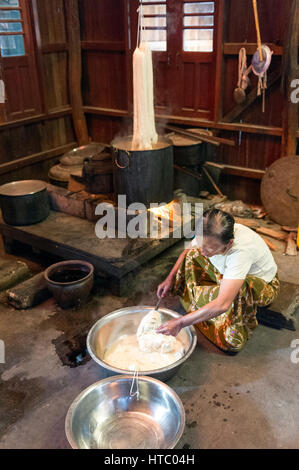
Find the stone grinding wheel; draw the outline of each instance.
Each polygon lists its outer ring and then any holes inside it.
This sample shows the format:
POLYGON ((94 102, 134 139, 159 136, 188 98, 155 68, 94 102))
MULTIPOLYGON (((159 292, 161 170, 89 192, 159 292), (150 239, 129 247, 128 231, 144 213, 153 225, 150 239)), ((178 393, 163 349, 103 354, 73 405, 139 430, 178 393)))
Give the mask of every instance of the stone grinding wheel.
POLYGON ((281 225, 297 227, 299 223, 299 156, 290 156, 288 157, 283 157, 272 164, 268 169, 262 181, 261 188, 261 200, 267 212, 273 221, 281 225))

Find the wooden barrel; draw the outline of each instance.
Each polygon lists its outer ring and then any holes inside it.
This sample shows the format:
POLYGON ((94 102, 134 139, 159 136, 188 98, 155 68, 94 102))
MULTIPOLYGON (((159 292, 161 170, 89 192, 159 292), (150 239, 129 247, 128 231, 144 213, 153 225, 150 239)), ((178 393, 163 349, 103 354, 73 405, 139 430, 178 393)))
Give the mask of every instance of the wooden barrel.
POLYGON ((152 203, 170 203, 173 199, 173 147, 171 143, 168 139, 160 138, 158 144, 156 144, 152 150, 139 151, 141 150, 132 150, 131 144, 132 138, 130 137, 113 143, 113 170, 114 190, 116 195, 126 195, 127 199, 127 206, 136 202, 141 203, 148 207, 152 203))

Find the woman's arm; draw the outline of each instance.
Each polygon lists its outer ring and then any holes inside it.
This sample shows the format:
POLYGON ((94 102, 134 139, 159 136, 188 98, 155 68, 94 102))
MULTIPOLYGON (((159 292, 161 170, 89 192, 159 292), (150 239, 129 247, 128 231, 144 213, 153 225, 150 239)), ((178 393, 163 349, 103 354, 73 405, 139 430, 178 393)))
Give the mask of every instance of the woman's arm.
POLYGON ((157 291, 157 295, 160 299, 160 297, 165 297, 172 287, 177 273, 181 263, 189 250, 190 249, 185 249, 181 254, 178 259, 174 266, 167 277, 164 282, 159 285, 157 291))
POLYGON ((180 318, 169 321, 160 327, 157 331, 157 333, 162 333, 168 335, 176 336, 182 328, 204 321, 210 320, 226 312, 230 307, 238 293, 244 282, 244 280, 222 280, 221 283, 218 297, 201 308, 180 318))

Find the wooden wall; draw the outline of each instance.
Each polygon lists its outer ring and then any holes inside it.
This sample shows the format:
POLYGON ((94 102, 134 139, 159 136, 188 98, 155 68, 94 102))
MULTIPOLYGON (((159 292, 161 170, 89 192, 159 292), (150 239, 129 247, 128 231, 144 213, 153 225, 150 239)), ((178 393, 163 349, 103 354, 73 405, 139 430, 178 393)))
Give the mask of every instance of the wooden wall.
MULTIPOLYGON (((29 58, 29 82, 24 85, 6 78, 7 100, 0 124, 0 183, 25 178, 46 178, 49 168, 57 161, 59 156, 77 145, 73 128, 70 103, 68 93, 68 42, 66 30, 66 24, 64 0, 25 0, 21 5, 26 16, 26 26, 30 41, 27 45, 26 54, 29 58), (35 105, 26 106, 31 112, 22 113, 20 108, 19 114, 12 115, 11 109, 21 106, 24 100, 35 105), (16 86, 18 91, 16 95, 17 101, 13 101, 16 86)), ((6 66, 6 58, 0 61, 6 66)))
MULTIPOLYGON (((236 147, 222 146, 217 152, 217 160, 238 167, 223 177, 222 186, 229 196, 258 202, 261 177, 249 169, 263 170, 281 156, 285 122, 283 116, 286 99, 280 92, 281 66, 292 0, 265 0, 258 2, 260 16, 262 40, 270 45, 275 52, 270 70, 265 113, 261 112, 261 99, 255 99, 256 78, 251 74, 251 92, 248 96, 249 106, 235 107, 233 92, 237 82, 239 48, 246 43, 249 64, 256 47, 256 39, 251 0, 215 0, 215 49, 212 55, 183 55, 179 44, 182 33, 171 26, 169 33, 170 54, 154 53, 157 120, 162 129, 168 121, 188 127, 193 126, 213 129, 215 134, 236 140, 236 147)), ((27 20, 27 72, 20 74, 22 64, 2 59, 1 64, 8 84, 6 110, 0 109, 0 182, 27 177, 46 177, 48 169, 63 153, 76 145, 76 134, 74 130, 68 80, 70 55, 67 11, 74 0, 21 0, 27 20), (8 79, 17 75, 19 80, 8 79), (16 98, 22 93, 22 99, 16 98)), ((118 135, 127 135, 132 130, 132 55, 136 42, 137 14, 138 0, 78 0, 80 17, 82 60, 82 91, 84 108, 90 136, 95 141, 110 142, 118 135)), ((182 0, 168 0, 171 21, 181 13, 182 0)))
MULTIPOLYGON (((187 126, 196 126, 213 129, 217 135, 234 139, 237 145, 233 147, 222 146, 216 157, 219 161, 241 168, 234 176, 224 176, 222 183, 229 196, 246 199, 250 202, 259 202, 259 189, 261 177, 245 170, 249 168, 264 170, 274 161, 282 156, 283 116, 285 99, 280 92, 280 76, 284 42, 288 25, 292 0, 265 0, 258 2, 259 8, 262 41, 269 44, 275 53, 269 73, 269 87, 266 100, 266 112, 262 113, 261 99, 254 99, 254 90, 249 97, 250 107, 237 109, 232 95, 238 80, 238 53, 243 44, 247 42, 248 65, 256 48, 256 34, 251 0, 216 0, 216 22, 215 51, 213 57, 214 68, 207 75, 202 71, 201 91, 207 114, 184 113, 168 95, 170 86, 169 77, 161 67, 155 66, 157 117, 162 123, 171 122, 187 126)), ((130 128, 132 108, 132 52, 136 43, 137 0, 100 0, 79 0, 83 59, 83 95, 90 133, 93 139, 111 141, 117 134, 126 133, 130 128)), ((185 86, 179 66, 177 71, 172 71, 180 87, 186 89, 185 101, 187 102, 192 83, 192 74, 188 79, 189 87, 185 86)), ((171 15, 180 1, 168 0, 171 15)), ((257 86, 257 78, 251 75, 251 91, 257 86)), ((154 62, 158 62, 155 57, 161 53, 154 53, 154 62)), ((171 56, 169 61, 171 67, 171 56)))

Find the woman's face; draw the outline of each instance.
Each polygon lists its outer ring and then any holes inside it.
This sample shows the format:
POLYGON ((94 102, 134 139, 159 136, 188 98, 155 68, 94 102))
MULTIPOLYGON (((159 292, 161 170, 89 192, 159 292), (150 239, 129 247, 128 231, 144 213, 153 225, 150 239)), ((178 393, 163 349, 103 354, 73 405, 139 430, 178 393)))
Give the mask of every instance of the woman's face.
POLYGON ((208 257, 209 258, 216 255, 221 255, 225 253, 232 245, 234 240, 230 240, 227 244, 223 244, 218 238, 211 236, 204 236, 201 248, 201 253, 204 257, 208 257))

